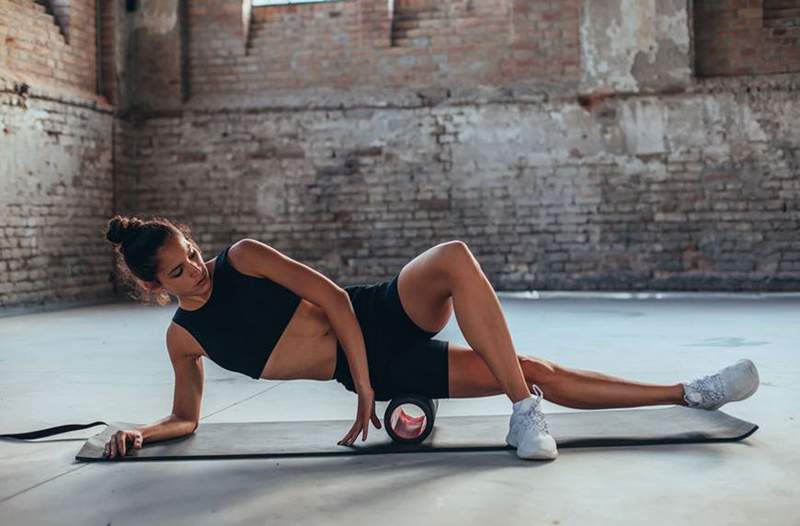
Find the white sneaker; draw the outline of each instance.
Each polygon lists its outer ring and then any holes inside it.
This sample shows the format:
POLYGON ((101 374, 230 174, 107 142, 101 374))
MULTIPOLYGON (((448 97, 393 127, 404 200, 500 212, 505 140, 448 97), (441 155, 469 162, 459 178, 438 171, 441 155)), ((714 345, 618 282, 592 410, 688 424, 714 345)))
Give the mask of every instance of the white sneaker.
POLYGON ((714 410, 729 402, 742 400, 752 395, 757 389, 759 385, 759 375, 754 363, 748 359, 741 359, 735 363, 724 368, 714 374, 701 377, 687 383, 682 383, 684 390, 684 399, 691 408, 714 410))
POLYGON ((533 389, 535 395, 519 401, 514 404, 510 422, 510 427, 506 439, 507 444, 516 448, 517 456, 523 459, 555 459, 558 455, 556 443, 550 432, 544 415, 541 410, 541 402, 543 394, 540 388, 534 384, 533 389))

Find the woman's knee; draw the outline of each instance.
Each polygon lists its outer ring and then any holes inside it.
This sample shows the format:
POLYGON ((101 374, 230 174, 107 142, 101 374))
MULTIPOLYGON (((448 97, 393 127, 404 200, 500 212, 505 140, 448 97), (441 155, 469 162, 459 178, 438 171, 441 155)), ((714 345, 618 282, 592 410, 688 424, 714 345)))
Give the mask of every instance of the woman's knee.
POLYGON ((522 355, 518 355, 518 359, 520 363, 524 375, 527 382, 536 384, 541 386, 548 385, 553 379, 556 374, 556 368, 554 364, 544 359, 522 355))

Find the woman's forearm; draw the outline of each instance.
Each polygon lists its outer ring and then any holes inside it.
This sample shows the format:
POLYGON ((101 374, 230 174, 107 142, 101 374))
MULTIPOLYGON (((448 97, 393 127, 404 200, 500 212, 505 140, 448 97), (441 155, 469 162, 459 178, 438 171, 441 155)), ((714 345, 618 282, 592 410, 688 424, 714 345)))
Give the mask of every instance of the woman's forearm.
POLYGON ((143 443, 148 442, 154 442, 182 436, 192 433, 196 427, 194 422, 181 419, 173 415, 171 415, 155 423, 142 426, 138 426, 134 428, 142 433, 143 443))
POLYGON ((345 295, 337 307, 325 312, 346 355, 356 391, 367 388, 371 388, 365 343, 362 331, 349 297, 345 295))

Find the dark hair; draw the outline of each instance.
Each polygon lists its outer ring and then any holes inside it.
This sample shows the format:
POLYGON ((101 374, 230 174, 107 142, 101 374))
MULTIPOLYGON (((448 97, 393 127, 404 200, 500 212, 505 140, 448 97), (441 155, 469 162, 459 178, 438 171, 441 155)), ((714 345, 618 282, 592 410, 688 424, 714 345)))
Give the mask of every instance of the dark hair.
POLYGON ((166 305, 171 302, 169 295, 166 291, 152 292, 140 286, 136 279, 160 283, 156 275, 158 271, 157 251, 173 236, 177 237, 183 235, 194 247, 199 249, 192 237, 190 228, 184 224, 173 222, 163 217, 154 217, 144 220, 134 217, 126 217, 118 215, 109 220, 106 239, 115 245, 115 266, 122 285, 131 287, 129 296, 135 300, 150 304, 166 305))

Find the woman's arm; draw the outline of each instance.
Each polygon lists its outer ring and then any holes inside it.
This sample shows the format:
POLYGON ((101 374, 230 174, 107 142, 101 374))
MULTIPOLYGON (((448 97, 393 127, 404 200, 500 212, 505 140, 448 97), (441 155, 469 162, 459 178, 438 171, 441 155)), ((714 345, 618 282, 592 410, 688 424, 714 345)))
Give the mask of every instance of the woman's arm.
POLYGON ((133 428, 141 433, 143 438, 142 442, 153 442, 171 439, 193 433, 197 426, 194 422, 181 419, 172 414, 152 424, 141 426, 133 428))
POLYGON ((364 389, 371 389, 365 343, 362 331, 349 297, 346 292, 338 302, 331 302, 324 310, 346 355, 356 391, 360 392, 364 389))
POLYGON ((113 434, 106 444, 103 455, 112 458, 125 455, 130 448, 138 449, 146 442, 156 442, 194 433, 200 418, 200 402, 203 396, 203 362, 202 355, 192 355, 192 342, 181 332, 186 330, 172 323, 167 331, 167 347, 175 374, 175 393, 172 404, 172 414, 154 423, 129 429, 121 429, 113 434))
POLYGON ((131 430, 117 430, 105 446, 104 455, 113 458, 118 455, 124 456, 129 447, 140 448, 143 443, 160 441, 187 435, 193 433, 198 425, 204 378, 202 354, 197 354, 196 343, 187 338, 185 330, 172 322, 167 331, 167 346, 175 375, 173 410, 170 415, 154 423, 135 427, 131 430))
POLYGON ((192 433, 197 427, 199 422, 204 382, 204 368, 201 354, 194 348, 197 344, 188 338, 184 328, 173 323, 167 328, 166 341, 169 356, 173 366, 175 382, 174 387, 173 406, 171 415, 153 424, 136 428, 142 432, 144 441, 148 441, 148 435, 154 441, 192 433))
POLYGON ((371 388, 367 364, 366 348, 362 332, 347 292, 321 273, 302 263, 294 260, 268 245, 256 240, 246 238, 239 241, 230 248, 229 256, 234 263, 242 269, 267 278, 291 290, 296 294, 322 308, 325 312, 347 357, 356 392, 371 388))

